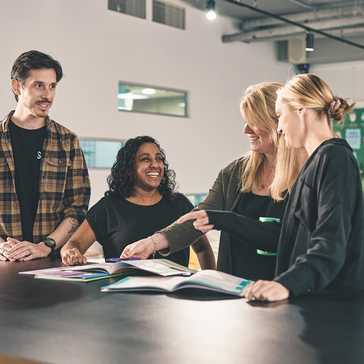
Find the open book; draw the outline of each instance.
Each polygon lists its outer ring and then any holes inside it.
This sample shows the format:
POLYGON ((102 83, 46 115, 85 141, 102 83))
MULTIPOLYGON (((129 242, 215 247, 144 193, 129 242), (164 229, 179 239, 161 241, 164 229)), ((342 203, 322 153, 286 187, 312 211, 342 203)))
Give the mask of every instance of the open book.
POLYGON ((83 271, 70 270, 62 268, 52 268, 33 271, 21 272, 18 274, 25 274, 34 275, 34 278, 40 279, 61 280, 65 281, 86 282, 90 282, 98 280, 103 279, 111 278, 120 276, 124 273, 110 273, 103 271, 87 271, 89 272, 83 271))
POLYGON ((65 280, 89 282, 95 280, 109 278, 128 273, 131 269, 135 270, 136 269, 163 276, 187 275, 191 275, 191 272, 185 267, 166 259, 152 259, 148 260, 128 260, 112 263, 90 264, 75 266, 64 266, 53 268, 20 272, 19 274, 34 275, 34 278, 60 280, 65 280))
POLYGON ((242 297, 244 288, 252 282, 250 280, 244 279, 225 273, 213 270, 204 270, 194 274, 193 276, 189 277, 125 277, 115 283, 100 288, 102 292, 126 292, 149 291, 154 291, 167 293, 177 291, 186 288, 195 288, 219 292, 242 297))

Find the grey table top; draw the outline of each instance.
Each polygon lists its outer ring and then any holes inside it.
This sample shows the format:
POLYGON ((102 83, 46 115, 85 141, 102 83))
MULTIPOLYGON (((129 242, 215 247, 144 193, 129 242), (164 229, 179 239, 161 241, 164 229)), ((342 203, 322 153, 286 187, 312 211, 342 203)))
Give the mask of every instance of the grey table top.
POLYGON ((305 297, 278 304, 252 305, 241 299, 231 299, 206 293, 188 291, 170 295, 134 293, 101 293, 100 287, 109 283, 105 280, 91 283, 84 283, 38 280, 31 277, 18 275, 18 271, 49 267, 52 263, 46 259, 25 263, 0 263, 0 353, 51 363, 174 363, 239 363, 258 364, 345 363, 349 364, 364 363, 364 298, 342 299, 330 297, 305 297))

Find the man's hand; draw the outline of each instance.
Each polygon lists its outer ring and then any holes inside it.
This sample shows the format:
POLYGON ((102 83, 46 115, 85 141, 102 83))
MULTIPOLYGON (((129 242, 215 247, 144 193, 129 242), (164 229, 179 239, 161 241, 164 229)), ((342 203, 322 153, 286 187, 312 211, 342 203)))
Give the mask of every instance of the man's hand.
POLYGON ((11 248, 17 244, 9 241, 1 241, 0 244, 0 261, 8 261, 8 253, 11 248))
POLYGON ((61 249, 61 256, 63 264, 68 265, 79 265, 86 264, 87 262, 87 258, 81 254, 81 252, 76 248, 69 248, 65 247, 61 249))
POLYGON ((259 280, 259 281, 252 283, 244 289, 244 294, 245 298, 249 301, 255 301, 253 300, 263 301, 267 301, 272 302, 284 300, 289 297, 289 290, 285 287, 279 283, 274 281, 267 281, 259 280))
POLYGON ((43 242, 37 244, 27 241, 21 241, 8 237, 7 242, 8 243, 12 244, 12 247, 6 251, 6 258, 10 261, 27 261, 39 258, 47 257, 51 252, 51 248, 47 247, 43 242))

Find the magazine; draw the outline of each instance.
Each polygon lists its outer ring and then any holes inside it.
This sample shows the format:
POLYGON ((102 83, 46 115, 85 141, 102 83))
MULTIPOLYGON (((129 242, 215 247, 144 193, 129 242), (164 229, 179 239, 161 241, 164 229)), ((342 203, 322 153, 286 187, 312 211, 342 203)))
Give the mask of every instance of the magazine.
POLYGON ((252 282, 246 279, 241 278, 225 273, 213 270, 204 270, 194 274, 190 277, 125 277, 114 283, 101 288, 101 292, 127 292, 150 291, 169 293, 172 292, 187 288, 195 288, 213 291, 243 297, 243 292, 246 286, 252 282))
POLYGON ((111 263, 92 264, 88 264, 76 266, 64 266, 53 268, 44 269, 20 272, 19 274, 28 275, 33 275, 35 278, 46 279, 80 281, 86 282, 101 279, 109 278, 130 272, 132 270, 139 270, 163 276, 188 275, 192 274, 187 268, 178 264, 165 259, 152 259, 148 260, 128 260, 111 263))
POLYGON ((66 281, 85 282, 90 282, 102 279, 106 279, 115 277, 119 277, 124 274, 120 272, 118 273, 108 273, 104 271, 94 272, 88 272, 82 271, 70 270, 55 268, 45 269, 33 272, 40 272, 33 275, 31 272, 20 272, 20 274, 30 274, 35 276, 33 277, 38 279, 61 280, 66 281))

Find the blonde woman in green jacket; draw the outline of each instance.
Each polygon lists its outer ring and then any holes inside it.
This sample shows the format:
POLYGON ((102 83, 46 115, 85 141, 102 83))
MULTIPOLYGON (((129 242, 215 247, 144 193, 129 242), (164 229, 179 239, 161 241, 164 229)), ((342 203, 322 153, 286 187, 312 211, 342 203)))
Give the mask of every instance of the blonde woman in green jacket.
POLYGON ((278 222, 283 214, 284 206, 284 201, 274 202, 270 194, 270 186, 274 175, 278 142, 277 128, 278 120, 275 113, 275 104, 277 91, 282 85, 278 83, 265 82, 249 87, 246 91, 241 102, 241 112, 245 122, 244 131, 248 138, 250 145, 250 153, 246 156, 240 158, 221 170, 206 199, 198 206, 199 210, 187 214, 171 225, 149 237, 134 243, 125 248, 122 257, 136 256, 145 258, 157 251, 167 255, 179 250, 192 243, 203 234, 215 228, 222 231, 220 239, 218 262, 218 270, 251 279, 273 279, 276 260, 275 253, 280 230, 280 224, 276 222, 272 223, 262 222, 258 218, 270 218, 278 222))

